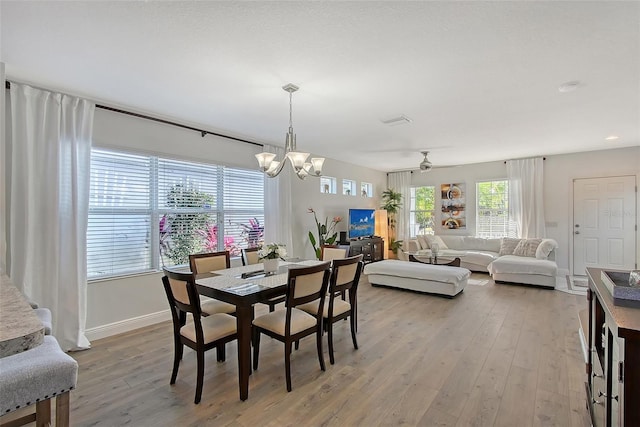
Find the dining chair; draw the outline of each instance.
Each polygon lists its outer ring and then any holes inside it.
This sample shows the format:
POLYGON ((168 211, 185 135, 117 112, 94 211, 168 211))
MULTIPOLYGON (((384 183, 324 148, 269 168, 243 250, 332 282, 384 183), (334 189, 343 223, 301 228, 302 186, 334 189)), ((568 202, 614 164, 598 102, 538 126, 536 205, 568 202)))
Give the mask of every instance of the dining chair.
MULTIPOLYGON (((346 258, 348 254, 349 248, 348 246, 328 245, 321 245, 321 259, 324 261, 331 261, 335 259, 342 259, 346 258)), ((342 299, 346 300, 345 294, 343 291, 342 295, 342 299)))
MULTIPOLYGON (((358 345, 356 337, 357 327, 357 294, 358 284, 363 267, 362 254, 342 259, 335 259, 332 263, 332 271, 329 284, 329 302, 324 304, 323 313, 323 320, 325 328, 328 332, 328 336, 330 363, 334 364, 333 324, 338 321, 349 318, 350 322, 351 334, 354 348, 358 350, 358 345), (344 301, 337 297, 346 292, 349 294, 349 301, 344 301)), ((308 313, 313 314, 319 311, 318 300, 298 306, 298 309, 302 310, 308 313)))
POLYGON ((336 245, 321 245, 321 261, 331 261, 335 259, 341 259, 347 256, 348 249, 344 247, 340 247, 336 245))
MULTIPOLYGON (((230 255, 228 251, 221 251, 219 252, 193 254, 189 255, 189 262, 191 272, 196 275, 209 273, 213 271, 230 268, 230 255)), ((209 298, 201 297, 201 311, 206 315, 221 313, 234 314, 236 310, 235 305, 209 298)))
POLYGON ((258 254, 259 247, 254 247, 256 248, 245 248, 241 249, 242 261, 243 266, 256 264, 260 263, 260 262, 258 254))
POLYGON ((253 320, 252 336, 253 346, 253 366, 254 370, 258 369, 260 338, 262 333, 284 343, 285 368, 287 392, 291 392, 291 371, 290 364, 291 360, 292 344, 304 337, 316 334, 317 351, 321 370, 325 372, 325 366, 322 349, 322 312, 328 287, 330 274, 330 263, 326 262, 314 266, 289 269, 286 293, 285 309, 281 309, 258 317, 253 320), (313 302, 318 300, 318 312, 310 314, 297 308, 301 305, 313 302))
MULTIPOLYGON (((241 249, 242 253, 242 258, 243 266, 250 265, 259 264, 260 260, 258 254, 259 248, 249 248, 245 249, 241 249)), ((280 296, 269 299, 261 303, 269 305, 269 312, 275 311, 275 307, 276 305, 285 301, 285 296, 280 296)))
POLYGON ((204 375, 204 352, 216 347, 217 359, 220 363, 226 360, 225 344, 237 338, 236 319, 228 314, 218 313, 203 317, 200 305, 200 299, 195 283, 195 275, 191 273, 175 272, 164 269, 163 283, 169 304, 173 322, 174 348, 174 361, 170 384, 175 384, 181 359, 182 360, 184 345, 196 351, 197 359, 197 382, 194 403, 198 404, 201 399, 204 375), (182 316, 192 314, 192 320, 187 320, 182 316))

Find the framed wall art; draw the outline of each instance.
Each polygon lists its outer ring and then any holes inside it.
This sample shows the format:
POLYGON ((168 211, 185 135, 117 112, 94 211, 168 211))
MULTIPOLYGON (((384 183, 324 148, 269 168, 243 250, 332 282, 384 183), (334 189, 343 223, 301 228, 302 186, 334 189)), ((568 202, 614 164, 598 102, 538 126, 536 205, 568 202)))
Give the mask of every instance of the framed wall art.
POLYGON ((449 229, 466 229, 466 214, 465 210, 466 206, 465 199, 465 183, 456 183, 454 184, 441 184, 441 201, 442 205, 441 212, 442 212, 441 221, 442 228, 449 229))

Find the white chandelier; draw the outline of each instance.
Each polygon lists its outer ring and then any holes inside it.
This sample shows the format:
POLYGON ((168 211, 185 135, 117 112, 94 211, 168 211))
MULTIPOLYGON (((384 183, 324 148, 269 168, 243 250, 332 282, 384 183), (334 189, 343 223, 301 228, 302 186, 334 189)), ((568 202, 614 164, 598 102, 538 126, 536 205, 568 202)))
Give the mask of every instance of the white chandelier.
POLYGON ((292 93, 299 89, 299 87, 290 83, 283 86, 284 90, 289 93, 290 115, 288 134, 286 134, 285 151, 285 158, 281 161, 275 160, 276 154, 264 152, 255 155, 258 161, 259 166, 266 175, 271 178, 275 177, 282 171, 287 159, 290 161, 296 175, 303 180, 308 176, 320 177, 322 173, 322 168, 325 158, 311 158, 309 163, 307 160, 310 154, 296 151, 296 136, 293 131, 292 122, 292 93))

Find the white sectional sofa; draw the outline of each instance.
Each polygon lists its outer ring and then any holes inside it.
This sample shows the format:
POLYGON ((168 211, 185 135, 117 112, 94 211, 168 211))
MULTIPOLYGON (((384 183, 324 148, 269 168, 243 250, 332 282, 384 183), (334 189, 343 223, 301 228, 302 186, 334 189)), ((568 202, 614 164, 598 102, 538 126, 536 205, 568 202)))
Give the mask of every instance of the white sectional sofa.
MULTIPOLYGON (((501 241, 499 238, 493 239, 478 238, 469 236, 454 236, 440 235, 439 237, 445 246, 439 243, 440 248, 438 258, 444 260, 452 259, 461 254, 458 253, 463 252, 464 256, 460 257, 461 261, 460 267, 479 272, 488 272, 488 265, 499 257, 501 241)), ((429 255, 430 251, 430 245, 429 240, 433 241, 432 236, 420 236, 416 239, 409 240, 406 249, 403 245, 403 250, 413 253, 429 255)))
POLYGON ((438 259, 444 261, 459 256, 461 260, 460 267, 473 271, 489 273, 496 282, 519 283, 554 288, 556 283, 557 265, 555 261, 555 250, 557 243, 551 239, 513 239, 509 238, 495 239, 489 239, 466 236, 449 235, 431 236, 425 235, 408 241, 399 256, 400 259, 407 259, 407 253, 429 256, 432 243, 437 243, 439 247, 438 259))

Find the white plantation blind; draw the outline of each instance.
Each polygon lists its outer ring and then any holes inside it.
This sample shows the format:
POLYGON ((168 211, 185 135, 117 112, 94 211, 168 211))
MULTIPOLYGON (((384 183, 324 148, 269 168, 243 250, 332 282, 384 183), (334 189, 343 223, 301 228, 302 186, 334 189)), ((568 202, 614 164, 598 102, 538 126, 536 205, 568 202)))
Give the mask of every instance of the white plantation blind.
POLYGON ((89 210, 87 236, 87 250, 88 278, 92 278, 137 272, 151 269, 150 225, 152 216, 151 203, 151 161, 149 157, 92 149, 91 157, 89 210))
POLYGON ((421 187, 411 187, 410 192, 411 197, 410 204, 410 213, 409 217, 410 235, 413 238, 421 234, 434 234, 435 226, 435 186, 423 186, 421 187))
POLYGON ((509 218, 509 213, 508 180, 498 180, 492 181, 476 182, 476 198, 477 202, 476 217, 476 236, 486 238, 515 237, 515 229, 509 218))
POLYGON ((263 238, 264 208, 264 178, 260 172, 151 156, 144 156, 114 151, 92 149, 91 192, 87 245, 88 249, 88 276, 92 279, 156 270, 162 266, 187 263, 189 253, 228 250, 237 257, 241 249, 261 243, 263 238))

